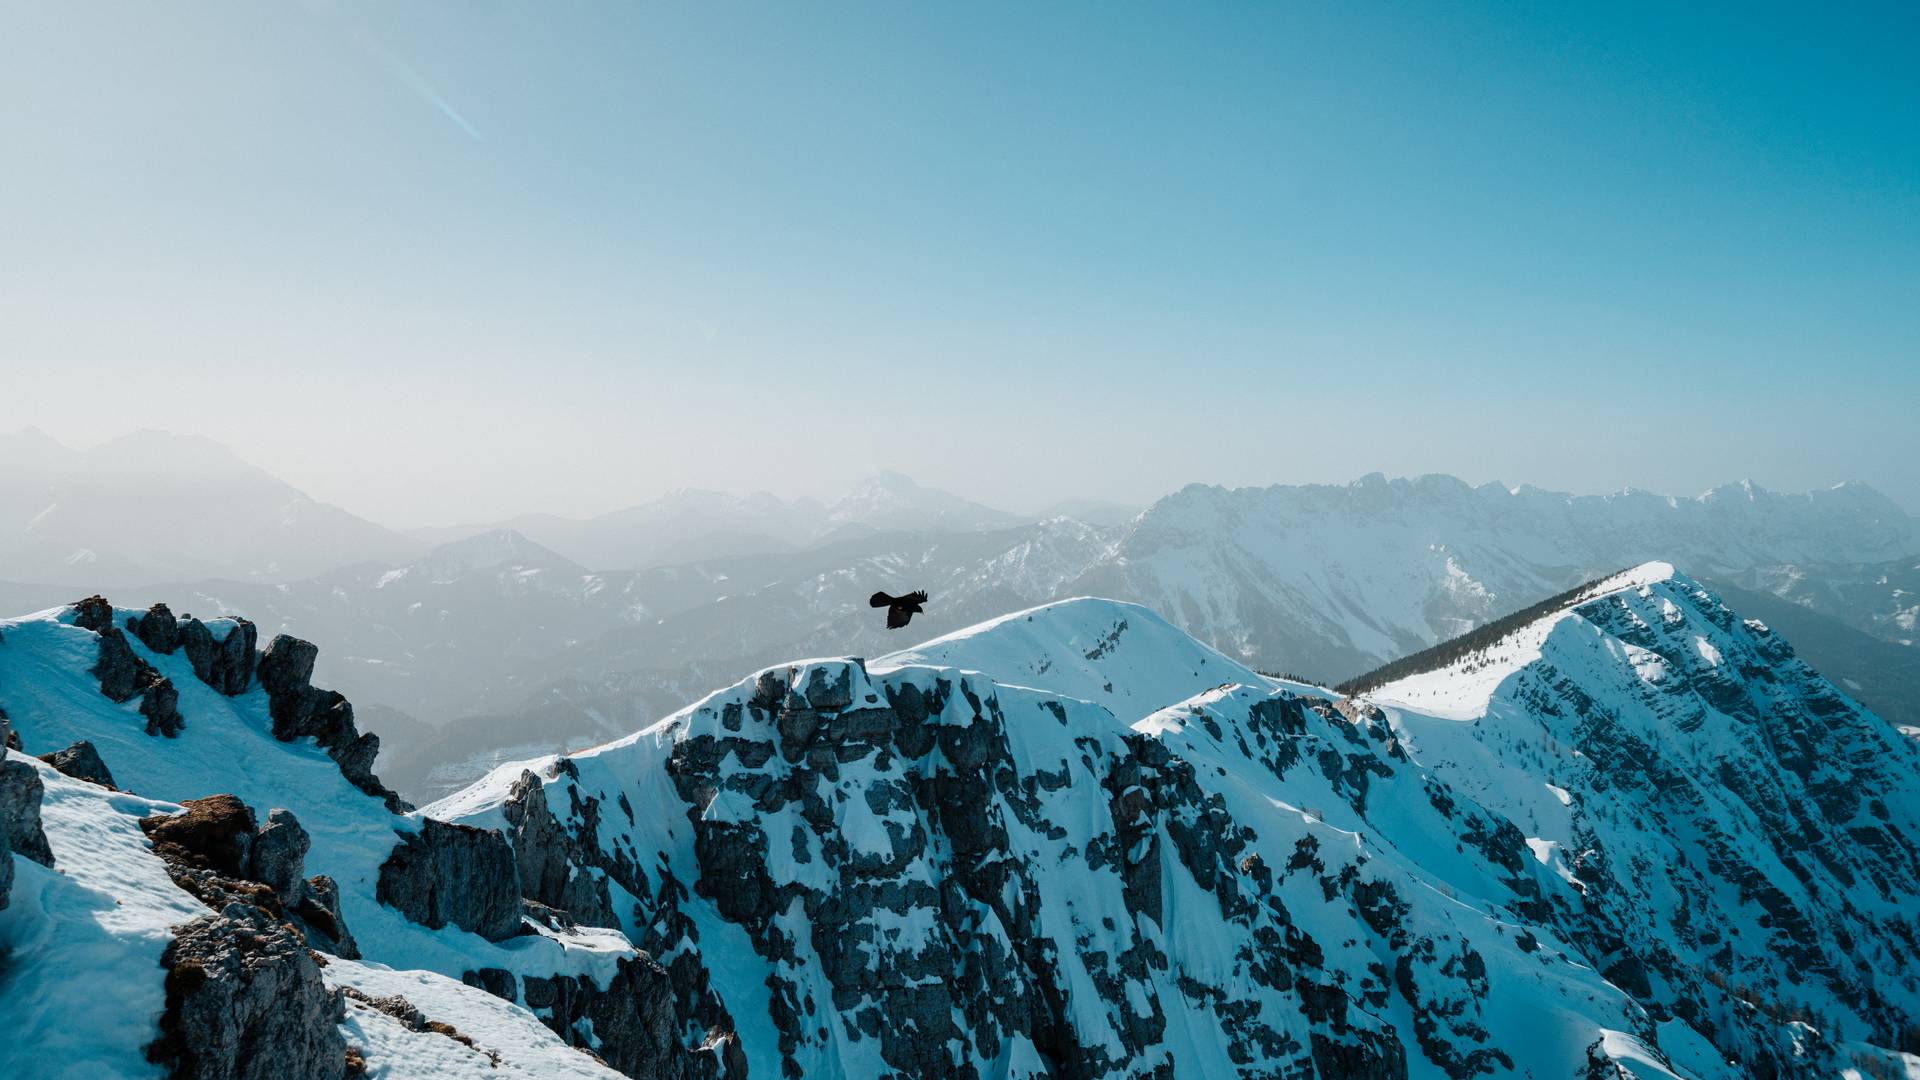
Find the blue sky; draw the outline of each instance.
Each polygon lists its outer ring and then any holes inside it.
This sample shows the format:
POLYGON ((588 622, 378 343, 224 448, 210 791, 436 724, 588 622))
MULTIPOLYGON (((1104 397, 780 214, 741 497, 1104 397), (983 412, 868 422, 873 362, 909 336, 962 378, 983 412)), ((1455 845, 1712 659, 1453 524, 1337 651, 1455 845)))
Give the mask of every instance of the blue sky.
POLYGON ((1861 479, 1920 509, 1920 18, 1913 9, 1512 5, 1133 5, 128 4, 14 6, 0 41, 0 146, 0 430, 35 423, 78 445, 142 426, 212 434, 318 496, 401 526, 538 510, 593 513, 686 485, 831 496, 881 467, 1020 509, 1074 494, 1144 501, 1191 480, 1247 485, 1435 471, 1593 492, 1635 486, 1689 493, 1742 476, 1786 490, 1861 479))

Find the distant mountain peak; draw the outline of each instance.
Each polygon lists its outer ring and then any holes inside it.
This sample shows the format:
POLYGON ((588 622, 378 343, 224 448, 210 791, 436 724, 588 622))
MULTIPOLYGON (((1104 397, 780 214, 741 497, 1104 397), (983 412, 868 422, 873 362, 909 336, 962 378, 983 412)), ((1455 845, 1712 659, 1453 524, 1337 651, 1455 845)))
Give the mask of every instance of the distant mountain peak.
POLYGON ((884 471, 869 477, 828 508, 828 519, 835 524, 861 524, 884 530, 941 528, 967 531, 1011 526, 1023 523, 1025 519, 938 489, 926 487, 901 472, 884 471))
POLYGON ((504 566, 513 566, 528 569, 546 569, 585 574, 585 570, 550 549, 538 544, 516 530, 502 528, 485 531, 467 538, 439 545, 417 563, 438 579, 455 577, 468 573, 504 566))

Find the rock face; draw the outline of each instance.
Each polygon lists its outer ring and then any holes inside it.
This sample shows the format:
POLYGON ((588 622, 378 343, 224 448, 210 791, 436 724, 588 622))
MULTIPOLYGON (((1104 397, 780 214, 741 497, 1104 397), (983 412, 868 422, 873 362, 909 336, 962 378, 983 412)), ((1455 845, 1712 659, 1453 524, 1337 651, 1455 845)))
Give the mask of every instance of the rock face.
POLYGON ((312 843, 306 831, 290 811, 277 808, 270 811, 267 822, 254 836, 249 854, 249 878, 270 886, 288 905, 298 904, 305 896, 304 859, 312 843))
POLYGON ((180 645, 180 625, 166 604, 156 602, 144 616, 137 615, 128 619, 128 628, 151 650, 164 654, 172 654, 180 645))
POLYGON ((311 736, 339 764, 342 774, 359 789, 383 799, 395 814, 412 809, 371 772, 380 744, 376 733, 358 733, 351 704, 340 693, 312 688, 310 681, 318 649, 313 644, 284 634, 275 636, 258 660, 258 680, 268 695, 274 735, 283 741, 311 736))
POLYGON ((666 973, 648 959, 622 960, 606 988, 601 989, 585 976, 527 977, 522 984, 524 1004, 541 1016, 548 1027, 567 1038, 585 1022, 598 1041, 595 1052, 612 1067, 631 1077, 671 1080, 720 1075, 710 1071, 694 1071, 693 1062, 679 1043, 671 990, 666 973))
POLYGON ((185 812, 177 815, 157 815, 143 819, 142 826, 159 856, 166 862, 204 869, 225 878, 247 879, 255 830, 255 818, 250 808, 232 794, 219 794, 182 803, 185 812))
POLYGON ((40 755, 40 760, 44 761, 65 775, 111 788, 116 786, 110 771, 90 741, 81 740, 66 748, 49 754, 40 755))
MULTIPOLYGON (((110 624, 99 630, 99 655, 93 673, 100 681, 101 694, 116 702, 126 702, 137 696, 141 697, 140 712, 147 720, 146 734, 173 737, 185 726, 177 707, 178 693, 170 681, 134 653, 123 631, 110 624)), ((91 623, 99 620, 90 616, 87 621, 91 623)))
POLYGON ((300 936, 253 905, 234 901, 217 914, 204 916, 181 927, 161 958, 166 975, 166 1010, 161 1019, 161 1038, 148 1048, 148 1059, 167 1067, 175 1080, 342 1080, 346 1072, 346 1044, 337 1027, 344 1015, 341 995, 323 984, 319 971, 300 936))
POLYGON ((404 834, 380 869, 376 895, 381 902, 392 906, 417 923, 435 929, 454 925, 496 942, 517 935, 521 925, 519 880, 514 852, 500 832, 428 819, 417 833, 404 834))
MULTIPOLYGON (((143 615, 129 616, 127 628, 151 650, 170 655, 183 647, 198 680, 228 696, 235 696, 247 690, 254 669, 257 634, 253 623, 243 618, 216 621, 228 625, 224 636, 216 640, 211 627, 190 615, 178 620, 165 603, 156 603, 143 615)), ((89 622, 98 621, 97 612, 86 616, 89 622)))
POLYGON ((236 696, 245 691, 252 679, 256 657, 257 630, 253 623, 244 619, 231 620, 233 625, 223 638, 215 639, 212 630, 204 623, 190 616, 179 624, 179 641, 200 681, 228 696, 236 696))
POLYGON ((361 954, 340 910, 338 886, 330 876, 317 875, 307 879, 302 890, 302 898, 292 911, 299 919, 310 944, 348 959, 359 959, 361 954))
POLYGON ((544 787, 533 773, 525 771, 514 784, 502 810, 510 826, 507 836, 513 848, 519 874, 521 896, 564 913, 577 923, 618 929, 619 922, 612 909, 606 882, 583 869, 591 864, 572 837, 559 824, 547 807, 544 787))
POLYGON ((40 809, 44 786, 35 768, 20 758, 8 757, 0 763, 0 833, 5 834, 8 850, 48 867, 54 866, 54 858, 41 823, 40 809))
POLYGON ((5 834, 4 830, 0 830, 0 910, 4 910, 10 902, 10 895, 15 873, 9 837, 5 834))

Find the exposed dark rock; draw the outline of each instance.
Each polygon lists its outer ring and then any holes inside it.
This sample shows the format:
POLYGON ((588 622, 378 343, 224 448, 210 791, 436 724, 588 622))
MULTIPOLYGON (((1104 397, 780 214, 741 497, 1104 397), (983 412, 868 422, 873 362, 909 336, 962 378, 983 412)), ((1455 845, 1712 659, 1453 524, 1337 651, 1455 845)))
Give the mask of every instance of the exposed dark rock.
POLYGON ((0 830, 0 910, 4 910, 10 902, 10 892, 15 872, 11 849, 10 839, 4 830, 0 830))
POLYGON ((268 694, 274 736, 284 742, 311 736, 339 764, 342 774, 362 791, 380 798, 396 814, 412 808, 379 781, 372 770, 380 745, 377 734, 357 732, 352 706, 340 693, 314 688, 309 684, 318 649, 310 643, 284 634, 275 636, 258 661, 258 679, 268 694))
POLYGON ((306 880, 301 891, 301 899, 293 905, 292 912, 299 920, 310 943, 347 959, 358 959, 360 955, 357 944, 345 922, 339 907, 339 891, 333 879, 325 875, 316 875, 306 880))
POLYGON ((436 930, 451 924, 498 942, 518 934, 522 920, 518 871, 513 850, 499 830, 486 830, 427 818, 418 833, 403 834, 380 869, 376 898, 395 908, 415 922, 436 930))
MULTIPOLYGON (((176 736, 185 724, 177 708, 178 694, 172 683, 134 652, 124 631, 111 625, 109 608, 109 623, 98 630, 98 655, 92 674, 99 680, 101 694, 118 703, 129 701, 137 695, 142 697, 139 713, 147 719, 146 731, 150 735, 176 736)), ((89 618, 88 622, 97 622, 98 618, 89 618)))
POLYGON ((516 780, 502 809, 510 827, 507 834, 516 858, 522 895, 546 907, 562 911, 579 923, 598 927, 619 928, 605 881, 583 870, 588 861, 577 852, 577 845, 548 809, 544 786, 530 770, 516 780))
POLYGON ((127 702, 148 685, 161 677, 133 652, 122 631, 109 625, 99 629, 98 658, 91 672, 99 681, 101 694, 118 703, 127 702))
POLYGON ((346 1045, 337 1027, 344 1016, 341 995, 323 985, 318 968, 300 936, 255 906, 235 901, 216 914, 204 916, 181 926, 161 958, 166 975, 166 1008, 160 1020, 161 1037, 146 1049, 149 1060, 167 1067, 175 1080, 341 1080, 346 1070, 346 1045))
POLYGON ((74 625, 97 632, 103 632, 113 626, 114 611, 110 602, 97 594, 76 602, 72 606, 75 612, 74 625))
POLYGON ((183 801, 184 812, 176 815, 153 815, 142 820, 141 825, 162 860, 206 870, 225 878, 246 879, 250 868, 250 854, 255 831, 255 818, 250 808, 230 793, 183 801))
POLYGON ((0 763, 0 833, 4 833, 9 850, 44 866, 53 867, 54 859, 42 826, 40 809, 44 786, 35 767, 22 759, 10 757, 0 763))
POLYGON ((81 740, 66 748, 38 757, 63 774, 74 778, 88 781, 109 788, 116 787, 110 771, 90 741, 81 740))
POLYGON ((358 958, 357 946, 341 914, 337 887, 329 876, 302 879, 304 856, 311 841, 290 812, 274 808, 265 827, 255 831, 253 811, 233 795, 225 794, 183 802, 184 812, 173 815, 155 814, 140 823, 176 884, 219 913, 233 903, 255 906, 277 920, 289 915, 311 945, 350 959, 358 958))
POLYGON ((150 649, 161 654, 172 654, 180 645, 179 624, 165 603, 156 603, 143 615, 136 615, 129 618, 127 627, 150 649))
POLYGON ((163 735, 169 738, 176 737, 184 725, 184 720, 177 708, 178 692, 169 679, 162 677, 149 684, 144 690, 140 710, 141 715, 147 718, 146 734, 151 735, 163 735))
POLYGON ((259 829, 253 839, 249 856, 247 877, 272 887, 289 908, 298 905, 305 895, 304 857, 310 848, 310 838, 291 811, 281 808, 270 810, 266 824, 259 829))
POLYGON ((621 961, 605 989, 599 988, 586 976, 526 977, 523 982, 524 1004, 541 1016, 545 1024, 569 1042, 588 1047, 613 1068, 633 1078, 679 1080, 720 1074, 697 1066, 716 1060, 710 1056, 702 1060, 679 1042, 668 974, 651 960, 644 957, 621 961), (582 1043, 581 1020, 588 1022, 592 1043, 582 1043))
POLYGON ((495 996, 511 1002, 517 1000, 517 982, 512 972, 498 968, 484 968, 463 973, 462 980, 465 984, 483 989, 495 996))
POLYGON ((245 691, 253 678, 256 654, 257 629, 253 623, 243 618, 235 618, 235 625, 223 639, 215 640, 209 626, 189 615, 178 623, 178 638, 198 680, 228 696, 236 696, 245 691))
POLYGON ((257 676, 262 687, 270 697, 276 697, 309 687, 318 649, 314 644, 285 634, 275 636, 261 653, 257 665, 257 676))

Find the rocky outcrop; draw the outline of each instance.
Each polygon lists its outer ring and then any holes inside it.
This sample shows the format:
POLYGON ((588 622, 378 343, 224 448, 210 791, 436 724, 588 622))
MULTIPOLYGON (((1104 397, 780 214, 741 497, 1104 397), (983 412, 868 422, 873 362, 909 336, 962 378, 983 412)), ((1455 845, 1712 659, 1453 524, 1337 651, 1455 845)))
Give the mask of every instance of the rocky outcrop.
POLYGON ((189 615, 178 624, 179 643, 199 680, 228 697, 244 693, 252 681, 256 660, 257 629, 253 623, 243 618, 232 618, 233 625, 222 638, 216 640, 211 629, 203 622, 189 615))
POLYGON ((153 815, 140 823, 176 884, 219 912, 235 901, 255 905, 274 918, 289 918, 313 946, 353 960, 359 956, 356 944, 340 912, 337 886, 326 876, 304 877, 304 857, 311 841, 291 812, 276 808, 269 813, 267 826, 256 829, 254 812, 236 797, 222 794, 183 803, 184 812, 177 815, 153 815))
POLYGON ((395 908, 415 922, 436 930, 451 924, 497 942, 519 934, 522 923, 518 872, 514 851, 498 830, 486 830, 427 818, 416 833, 403 834, 380 869, 376 894, 379 901, 395 908))
POLYGON ((736 1044, 717 1044, 704 1062, 689 1054, 679 1041, 672 992, 666 972, 646 957, 622 960, 604 989, 585 976, 526 977, 522 982, 523 1003, 557 1034, 578 1044, 581 1029, 592 1032, 594 1052, 611 1066, 629 1077, 665 1080, 693 1080, 700 1077, 744 1078, 747 1072, 736 1044), (737 1071, 725 1066, 729 1054, 738 1061, 737 1071))
POLYGON ((357 732, 351 704, 340 693, 314 688, 310 682, 318 648, 310 643, 284 634, 276 636, 261 654, 257 666, 258 681, 268 695, 274 736, 284 742, 311 736, 340 767, 343 776, 361 790, 382 799, 393 813, 404 813, 413 809, 374 775, 372 768, 380 746, 377 734, 357 732))
POLYGON ((86 740, 80 740, 65 749, 47 754, 39 755, 40 759, 65 775, 100 785, 111 789, 116 787, 111 773, 91 742, 86 740))
POLYGON ((102 632, 113 626, 114 610, 110 602, 100 595, 96 594, 75 602, 72 606, 75 613, 74 625, 96 632, 102 632))
POLYGON ((292 911, 310 943, 316 947, 347 959, 359 959, 361 954, 340 910, 338 886, 330 876, 316 875, 305 880, 301 899, 292 911))
POLYGON ((180 630, 179 623, 165 603, 156 603, 143 615, 133 615, 128 620, 128 627, 150 650, 164 654, 171 654, 180 646, 180 630))
POLYGON ((248 877, 269 886, 289 904, 298 903, 305 895, 304 859, 310 848, 310 837, 292 813, 286 809, 276 808, 269 812, 267 823, 254 834, 248 857, 248 877))
POLYGON ((161 957, 166 970, 166 1008, 160 1020, 161 1037, 148 1047, 148 1059, 167 1068, 174 1080, 343 1080, 346 1070, 346 1045, 338 1027, 343 1017, 342 997, 322 982, 319 969, 300 936, 257 906, 236 900, 218 912, 182 925, 161 957))
POLYGON ((24 759, 8 756, 0 764, 0 834, 4 834, 9 851, 48 867, 54 866, 54 858, 41 823, 41 804, 44 786, 36 769, 24 759))
POLYGON ((271 813, 267 830, 256 830, 253 812, 239 798, 224 794, 184 802, 182 814, 145 817, 140 824, 175 882, 214 912, 179 927, 161 959, 166 975, 166 1007, 160 1021, 161 1037, 148 1047, 147 1057, 179 1080, 332 1080, 346 1076, 347 1048, 338 1028, 344 1014, 340 995, 323 984, 309 942, 287 917, 291 908, 314 902, 313 887, 296 877, 307 836, 284 810, 271 813))
POLYGON ((256 825, 252 811, 244 802, 229 793, 182 802, 183 812, 176 815, 153 815, 142 820, 142 827, 158 855, 168 864, 201 869, 228 879, 247 879, 256 825))
POLYGON ((531 901, 566 913, 573 921, 587 925, 619 929, 620 923, 613 911, 606 881, 585 869, 590 863, 573 837, 558 822, 548 808, 544 786, 533 772, 524 772, 512 787, 502 809, 510 827, 506 835, 513 848, 518 869, 521 894, 531 901))
MULTIPOLYGON (((171 682, 134 652, 123 631, 109 624, 99 630, 99 653, 92 674, 99 679, 101 694, 116 702, 125 702, 140 696, 140 714, 147 719, 146 734, 175 737, 185 725, 177 707, 178 692, 171 682)), ((89 616, 85 626, 98 622, 98 618, 89 616)))

